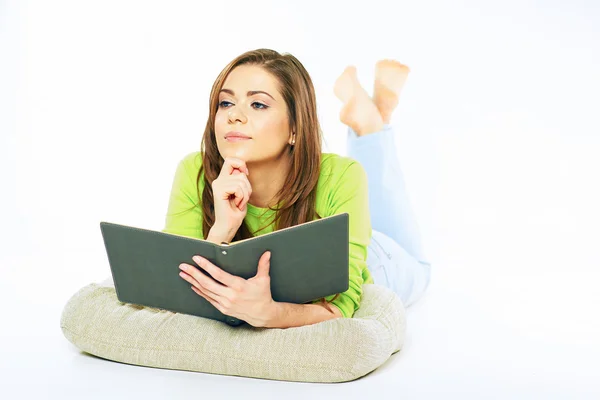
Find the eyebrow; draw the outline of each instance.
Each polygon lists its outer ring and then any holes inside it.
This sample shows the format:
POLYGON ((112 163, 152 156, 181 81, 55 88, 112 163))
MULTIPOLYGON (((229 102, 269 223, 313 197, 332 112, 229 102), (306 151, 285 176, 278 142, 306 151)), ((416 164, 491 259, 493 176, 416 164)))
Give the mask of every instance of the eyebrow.
MULTIPOLYGON (((258 90, 256 91, 248 91, 247 94, 248 97, 260 93, 265 94, 275 100, 269 93, 262 91, 258 90)), ((234 96, 235 96, 235 92, 229 89, 221 89, 220 93, 221 92, 225 92, 234 96)))

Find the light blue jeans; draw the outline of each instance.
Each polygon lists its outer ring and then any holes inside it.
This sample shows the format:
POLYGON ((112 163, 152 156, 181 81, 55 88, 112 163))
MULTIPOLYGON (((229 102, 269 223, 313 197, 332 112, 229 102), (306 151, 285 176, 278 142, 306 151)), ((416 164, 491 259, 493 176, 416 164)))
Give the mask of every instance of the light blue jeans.
POLYGON ((368 178, 369 202, 372 230, 371 242, 368 247, 367 264, 375 283, 386 286, 397 293, 406 307, 418 300, 429 285, 431 265, 424 256, 418 224, 410 204, 395 145, 395 133, 391 125, 385 125, 381 131, 359 137, 352 129, 348 128, 347 155, 359 162, 364 168, 368 178))

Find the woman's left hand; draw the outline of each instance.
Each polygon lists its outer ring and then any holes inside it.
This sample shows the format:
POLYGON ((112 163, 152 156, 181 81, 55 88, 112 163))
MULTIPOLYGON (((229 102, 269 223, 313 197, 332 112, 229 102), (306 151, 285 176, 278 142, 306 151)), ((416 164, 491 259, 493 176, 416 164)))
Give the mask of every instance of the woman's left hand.
POLYGON ((270 287, 270 252, 266 251, 259 260, 257 274, 249 280, 230 274, 216 266, 206 259, 197 255, 192 259, 211 276, 205 275, 194 266, 184 263, 180 264, 180 276, 191 284, 194 291, 208 301, 223 314, 242 320, 256 327, 263 327, 270 323, 275 313, 276 302, 272 298, 270 287))

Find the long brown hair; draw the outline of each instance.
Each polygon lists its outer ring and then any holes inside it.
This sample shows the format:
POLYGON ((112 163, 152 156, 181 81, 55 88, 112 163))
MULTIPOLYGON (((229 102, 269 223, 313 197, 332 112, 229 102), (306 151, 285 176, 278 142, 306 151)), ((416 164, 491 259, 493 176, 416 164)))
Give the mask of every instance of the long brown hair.
MULTIPOLYGON (((268 207, 275 211, 273 219, 267 225, 274 223, 277 230, 321 218, 316 211, 316 190, 320 172, 322 148, 322 135, 317 115, 316 98, 312 81, 307 71, 297 58, 287 53, 281 54, 271 49, 258 49, 243 53, 230 62, 220 73, 212 86, 209 103, 209 114, 201 144, 202 165, 197 176, 197 184, 202 178, 203 171, 204 189, 200 195, 203 219, 202 224, 204 238, 207 239, 210 230, 215 222, 214 203, 212 183, 219 175, 224 161, 218 150, 215 134, 215 116, 218 109, 219 93, 229 73, 235 68, 243 64, 260 66, 278 80, 281 94, 287 105, 290 131, 295 132, 295 145, 288 147, 291 163, 284 185, 276 195, 280 207, 268 207)), ((255 232, 250 231, 244 220, 232 240, 236 241, 254 236, 255 232)))

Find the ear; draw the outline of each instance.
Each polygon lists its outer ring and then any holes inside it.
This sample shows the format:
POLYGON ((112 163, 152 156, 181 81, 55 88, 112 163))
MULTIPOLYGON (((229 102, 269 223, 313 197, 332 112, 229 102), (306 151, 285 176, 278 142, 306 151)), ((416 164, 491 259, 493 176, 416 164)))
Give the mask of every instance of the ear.
POLYGON ((295 132, 292 132, 292 134, 288 142, 291 146, 295 145, 295 132))

